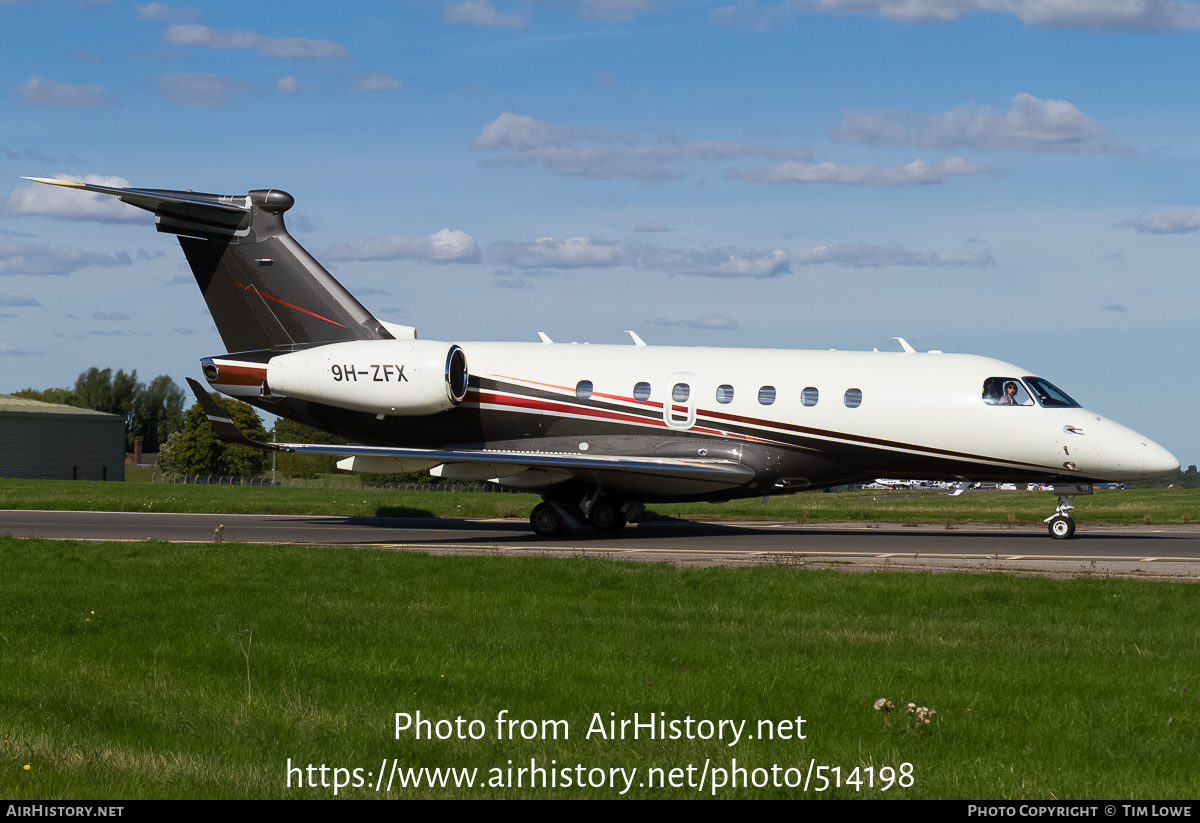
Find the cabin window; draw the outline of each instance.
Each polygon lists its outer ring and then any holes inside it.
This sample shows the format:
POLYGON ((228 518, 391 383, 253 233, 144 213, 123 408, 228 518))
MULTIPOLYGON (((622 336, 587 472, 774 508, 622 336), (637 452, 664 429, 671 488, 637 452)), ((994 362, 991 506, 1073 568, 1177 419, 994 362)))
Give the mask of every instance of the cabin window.
POLYGON ((844 397, 844 403, 849 408, 858 408, 862 402, 862 390, 855 388, 851 388, 846 391, 844 397))
POLYGON ((685 383, 679 383, 674 385, 672 392, 672 397, 673 401, 681 403, 686 402, 690 396, 690 386, 685 383))
POLYGON ((776 399, 776 389, 772 386, 764 386, 759 389, 758 398, 759 403, 763 405, 770 405, 774 403, 776 399))
POLYGON ((582 380, 577 383, 575 393, 578 399, 587 400, 592 396, 593 390, 593 383, 589 380, 582 380))
POLYGON ((1029 394, 1020 380, 1013 377, 991 377, 984 381, 982 397, 985 403, 989 405, 1008 406, 1028 406, 1033 404, 1029 394))
POLYGON ((651 387, 649 383, 645 382, 638 382, 633 389, 633 396, 636 401, 645 401, 649 399, 651 392, 651 387))
POLYGON ((817 404, 819 397, 818 389, 814 387, 808 387, 802 390, 801 398, 802 404, 809 407, 814 406, 817 404))
POLYGON ((727 384, 719 386, 716 390, 716 399, 718 403, 725 404, 731 403, 734 395, 734 390, 732 386, 727 384))
POLYGON ((1079 404, 1060 389, 1042 378, 1027 376, 1025 381, 1031 389, 1038 402, 1044 407, 1079 407, 1079 404))

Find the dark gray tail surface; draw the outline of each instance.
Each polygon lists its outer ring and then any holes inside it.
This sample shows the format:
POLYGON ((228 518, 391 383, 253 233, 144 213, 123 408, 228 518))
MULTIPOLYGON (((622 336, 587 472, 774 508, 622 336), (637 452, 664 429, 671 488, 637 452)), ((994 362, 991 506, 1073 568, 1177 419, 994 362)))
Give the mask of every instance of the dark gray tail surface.
POLYGON ((117 188, 43 179, 37 181, 113 195, 128 203, 154 213, 158 231, 176 234, 228 352, 289 351, 314 345, 364 339, 389 339, 393 336, 348 292, 287 233, 282 215, 295 203, 290 194, 277 190, 254 190, 246 196, 228 196, 184 191, 117 188))

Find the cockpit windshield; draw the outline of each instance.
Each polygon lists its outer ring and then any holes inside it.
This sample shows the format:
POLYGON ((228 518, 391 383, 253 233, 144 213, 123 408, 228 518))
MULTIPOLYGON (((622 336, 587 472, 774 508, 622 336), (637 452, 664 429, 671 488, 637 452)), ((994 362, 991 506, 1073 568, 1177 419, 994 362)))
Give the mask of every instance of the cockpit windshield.
POLYGON ((1024 380, 1039 403, 1044 407, 1079 407, 1079 404, 1060 389, 1048 381, 1038 377, 1026 376, 1024 380))

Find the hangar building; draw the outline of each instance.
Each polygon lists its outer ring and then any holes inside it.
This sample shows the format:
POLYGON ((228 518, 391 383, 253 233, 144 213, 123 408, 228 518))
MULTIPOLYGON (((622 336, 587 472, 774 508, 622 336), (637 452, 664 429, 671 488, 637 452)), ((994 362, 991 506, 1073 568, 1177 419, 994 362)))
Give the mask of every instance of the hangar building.
POLYGON ((52 404, 0 394, 0 477, 11 478, 100 480, 120 481, 124 479, 125 443, 124 419, 119 416, 71 406, 52 404))

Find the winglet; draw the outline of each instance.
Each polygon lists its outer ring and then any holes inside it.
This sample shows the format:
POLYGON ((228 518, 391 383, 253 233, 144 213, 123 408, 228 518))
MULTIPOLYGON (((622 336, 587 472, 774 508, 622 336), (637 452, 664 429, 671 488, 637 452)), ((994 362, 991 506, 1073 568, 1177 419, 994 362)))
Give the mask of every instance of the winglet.
POLYGON ((232 421, 228 414, 203 388, 197 381, 190 377, 186 379, 219 439, 224 442, 231 445, 239 445, 262 450, 275 451, 284 451, 274 444, 261 442, 248 438, 232 421))

